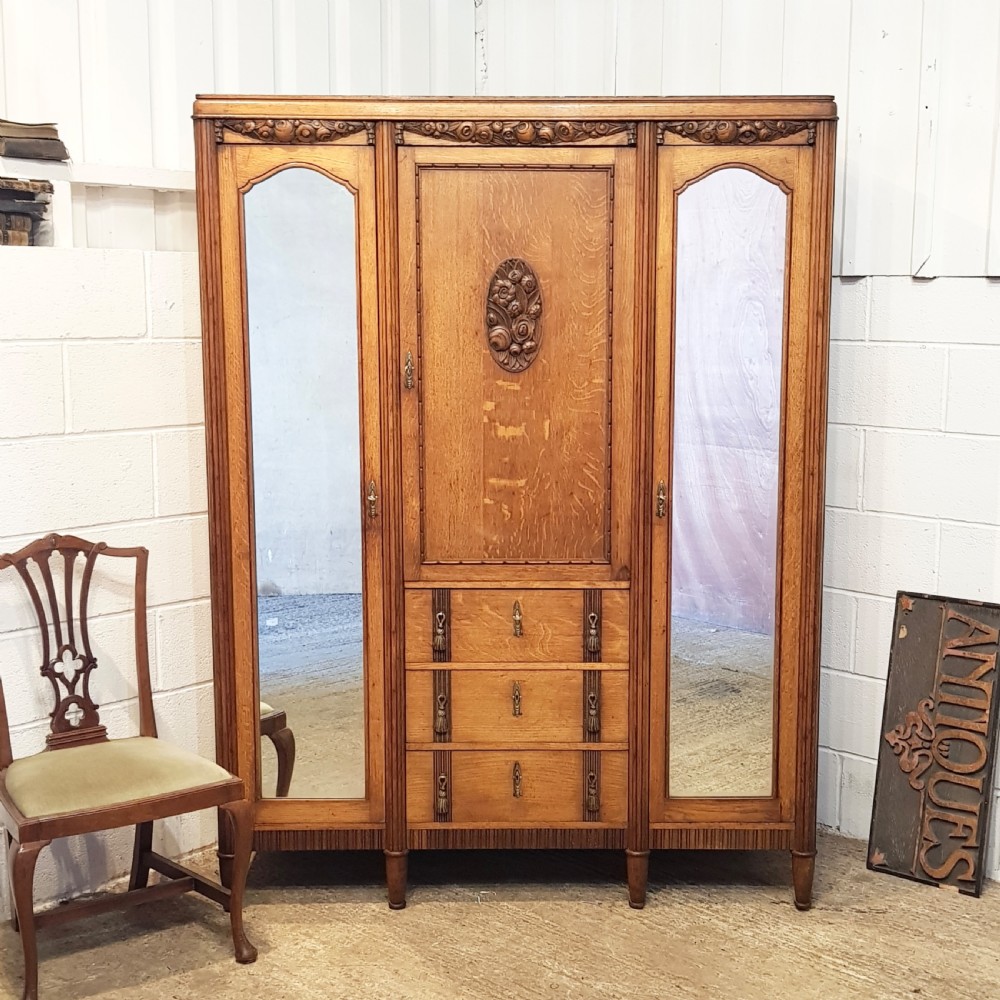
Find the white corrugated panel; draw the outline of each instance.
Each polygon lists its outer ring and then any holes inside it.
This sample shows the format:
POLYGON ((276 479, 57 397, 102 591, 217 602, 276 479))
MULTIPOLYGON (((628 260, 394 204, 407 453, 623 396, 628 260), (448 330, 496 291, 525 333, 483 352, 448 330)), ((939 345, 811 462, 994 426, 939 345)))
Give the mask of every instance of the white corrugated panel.
POLYGON ((847 146, 843 181, 844 200, 841 273, 845 275, 910 274, 916 162, 921 23, 919 12, 912 0, 885 0, 876 4, 862 1, 853 4, 851 28, 850 79, 846 118, 847 146))

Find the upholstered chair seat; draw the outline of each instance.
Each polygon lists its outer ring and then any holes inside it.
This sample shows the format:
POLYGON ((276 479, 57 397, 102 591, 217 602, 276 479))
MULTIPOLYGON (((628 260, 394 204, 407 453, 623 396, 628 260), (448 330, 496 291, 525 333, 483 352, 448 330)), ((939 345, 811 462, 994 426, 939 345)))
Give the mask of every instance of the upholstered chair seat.
POLYGON ((25 818, 51 817, 63 814, 97 810, 233 781, 232 776, 216 763, 158 738, 135 737, 63 749, 58 754, 47 751, 12 761, 5 775, 7 793, 25 818))

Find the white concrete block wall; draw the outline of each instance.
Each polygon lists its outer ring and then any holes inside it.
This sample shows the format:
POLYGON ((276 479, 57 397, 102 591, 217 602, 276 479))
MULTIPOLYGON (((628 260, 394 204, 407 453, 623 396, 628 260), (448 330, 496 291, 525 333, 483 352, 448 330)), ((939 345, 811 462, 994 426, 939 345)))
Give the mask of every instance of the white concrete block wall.
MULTIPOLYGON (((0 551, 10 551, 51 530, 124 545, 144 545, 150 550, 148 648, 160 736, 213 758, 214 740, 202 384, 196 253, 2 248, 0 264, 0 551)), ((9 572, 0 576, 0 674, 4 683, 15 756, 42 749, 51 707, 47 683, 37 675, 40 653, 29 605, 9 572)), ((113 736, 137 732, 131 615, 124 612, 127 589, 108 570, 103 579, 115 586, 101 592, 101 574, 95 574, 93 639, 99 664, 92 681, 103 719, 113 736)), ((109 836, 77 837, 43 853, 36 881, 36 897, 42 901, 96 887, 127 870, 132 831, 120 830, 109 836)), ((215 841, 215 818, 211 812, 164 822, 157 838, 172 853, 188 852, 215 841)))
MULTIPOLYGON (((978 278, 940 278, 926 282, 906 277, 872 277, 851 281, 834 280, 830 384, 820 772, 820 822, 851 836, 868 837, 895 592, 899 589, 1000 602, 1000 282, 978 278)), ((1000 879, 1000 844, 994 843, 988 873, 1000 879)))

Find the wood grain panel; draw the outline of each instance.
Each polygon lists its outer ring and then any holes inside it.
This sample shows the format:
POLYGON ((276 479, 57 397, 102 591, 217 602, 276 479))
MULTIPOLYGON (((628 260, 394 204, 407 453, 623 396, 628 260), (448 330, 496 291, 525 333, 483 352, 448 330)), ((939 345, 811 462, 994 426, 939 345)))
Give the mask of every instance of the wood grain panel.
MULTIPOLYGON (((451 591, 450 648, 452 662, 499 661, 525 662, 538 661, 582 662, 583 590, 464 590, 451 591), (520 636, 514 635, 513 608, 516 600, 522 615, 520 636)), ((406 663, 424 663, 433 660, 431 591, 406 590, 406 663)), ((608 591, 602 599, 602 658, 611 662, 628 660, 628 594, 620 591, 608 591)))
POLYGON ((612 170, 583 164, 527 170, 478 165, 437 167, 430 164, 418 168, 417 195, 422 481, 422 557, 426 562, 529 561, 605 562, 609 559, 610 253, 612 170), (486 293, 497 265, 511 257, 523 258, 534 270, 541 291, 540 346, 535 364, 521 373, 504 372, 488 350, 484 324, 486 293))
MULTIPOLYGON (((585 740, 583 703, 584 697, 583 672, 515 670, 499 671, 476 671, 450 670, 451 742, 521 745, 542 741, 547 743, 578 742, 585 740), (519 715, 514 714, 514 684, 519 692, 519 715)), ((595 742, 625 742, 627 738, 627 674, 622 671, 610 671, 602 675, 600 687, 600 729, 595 742)), ((407 674, 407 741, 428 742, 434 738, 434 704, 433 671, 409 670, 407 674)))
MULTIPOLYGON (((516 826, 549 823, 582 823, 585 785, 583 764, 584 752, 542 752, 530 751, 509 751, 455 752, 451 754, 451 822, 455 824, 494 822, 516 826), (521 767, 521 795, 515 798, 513 775, 515 763, 521 767)), ((600 822, 624 824, 626 817, 627 753, 606 751, 602 756, 600 800, 600 822)), ((430 752, 416 751, 407 754, 408 820, 412 824, 433 822, 434 777, 430 752)))

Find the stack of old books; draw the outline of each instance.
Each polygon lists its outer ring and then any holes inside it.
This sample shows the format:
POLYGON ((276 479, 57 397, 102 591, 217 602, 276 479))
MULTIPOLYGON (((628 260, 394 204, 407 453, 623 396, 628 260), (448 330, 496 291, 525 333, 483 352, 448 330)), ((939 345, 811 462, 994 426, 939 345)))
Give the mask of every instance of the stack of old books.
POLYGON ((52 184, 48 181, 7 178, 0 177, 0 245, 21 246, 30 246, 39 244, 39 231, 46 221, 48 208, 53 192, 52 184))
POLYGON ((65 146, 59 138, 56 126, 50 123, 33 124, 16 122, 0 119, 0 156, 20 158, 64 160, 68 159, 68 154, 65 146))

